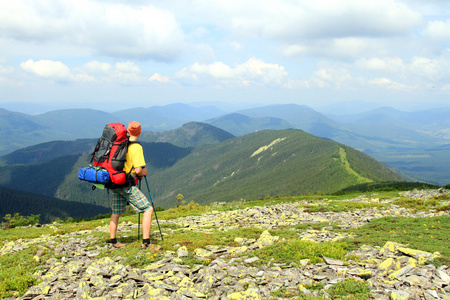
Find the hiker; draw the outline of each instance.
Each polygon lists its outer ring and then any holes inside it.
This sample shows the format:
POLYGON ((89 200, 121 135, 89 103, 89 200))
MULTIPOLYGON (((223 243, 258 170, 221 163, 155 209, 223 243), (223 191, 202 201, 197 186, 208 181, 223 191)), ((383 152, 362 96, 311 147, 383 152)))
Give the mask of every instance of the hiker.
MULTIPOLYGON (((131 187, 128 186, 111 189, 112 193, 112 213, 110 221, 110 248, 121 248, 126 245, 118 242, 116 236, 120 214, 125 213, 127 202, 131 204, 137 213, 143 212, 142 225, 143 243, 142 241, 141 249, 147 249, 151 247, 150 237, 151 221, 153 212, 153 208, 150 202, 144 194, 139 190, 134 181, 131 187)), ((128 124, 129 141, 130 142, 126 156, 126 160, 124 170, 127 174, 131 172, 132 177, 140 179, 147 175, 147 171, 142 146, 138 143, 132 143, 137 140, 141 132, 141 126, 137 121, 133 121, 128 124)))

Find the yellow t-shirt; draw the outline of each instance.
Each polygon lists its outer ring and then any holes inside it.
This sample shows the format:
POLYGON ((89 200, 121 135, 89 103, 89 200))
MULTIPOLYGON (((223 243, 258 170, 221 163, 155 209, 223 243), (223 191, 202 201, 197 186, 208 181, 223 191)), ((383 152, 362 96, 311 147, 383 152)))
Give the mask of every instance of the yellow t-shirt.
POLYGON ((137 143, 134 143, 129 145, 127 154, 126 155, 126 161, 123 170, 127 173, 129 173, 131 169, 131 174, 135 175, 135 168, 138 167, 143 167, 146 165, 143 153, 143 150, 141 145, 137 143))

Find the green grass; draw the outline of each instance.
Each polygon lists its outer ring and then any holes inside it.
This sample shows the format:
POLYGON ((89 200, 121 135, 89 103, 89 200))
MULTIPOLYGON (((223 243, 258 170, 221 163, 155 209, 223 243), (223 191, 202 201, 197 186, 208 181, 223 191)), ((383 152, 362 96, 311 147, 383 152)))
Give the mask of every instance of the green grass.
POLYGON ((327 291, 334 299, 338 298, 347 299, 369 299, 368 292, 369 294, 370 289, 367 283, 365 282, 353 279, 348 279, 334 285, 327 291))
MULTIPOLYGON (((30 248, 8 255, 0 255, 0 299, 8 297, 16 297, 21 295, 31 286, 38 283, 36 279, 32 275, 35 271, 39 269, 39 263, 33 258, 37 251, 37 247, 30 247, 30 248)), ((42 261, 49 257, 50 253, 43 253, 38 257, 42 261)))
POLYGON ((330 200, 326 202, 326 205, 322 204, 323 205, 303 205, 304 211, 309 213, 318 212, 344 212, 353 211, 358 209, 371 208, 369 207, 382 208, 387 205, 376 203, 364 203, 358 202, 342 201, 330 200))
POLYGON ((346 241, 350 250, 356 249, 365 244, 373 246, 382 246, 388 241, 396 242, 407 246, 407 247, 432 253, 437 252, 441 253, 442 257, 438 258, 434 263, 439 266, 443 264, 450 265, 450 250, 448 246, 450 242, 450 217, 446 216, 441 217, 421 218, 387 217, 374 220, 360 228, 347 230, 359 236, 346 241))
MULTIPOLYGON (((54 226, 47 226, 36 228, 16 228, 5 230, 0 230, 0 245, 6 241, 13 241, 19 239, 30 239, 37 238, 43 235, 61 235, 66 233, 77 232, 77 231, 93 229, 99 226, 109 225, 109 219, 100 219, 100 220, 77 222, 78 223, 64 223, 60 225, 54 226)), ((129 219, 131 221, 131 217, 126 218, 121 218, 121 221, 129 219)))
POLYGON ((393 204, 398 205, 402 207, 412 209, 410 210, 425 211, 432 209, 435 209, 439 211, 449 211, 450 209, 450 205, 446 204, 442 205, 442 201, 444 201, 448 200, 447 197, 434 197, 436 198, 426 199, 414 199, 404 198, 398 199, 393 202, 393 204))
POLYGON ((298 264, 302 259, 309 259, 312 264, 323 262, 323 256, 344 260, 347 252, 347 246, 345 243, 333 242, 329 242, 317 243, 298 240, 288 240, 290 241, 279 242, 259 250, 253 251, 244 255, 248 256, 257 256, 261 259, 257 262, 263 263, 271 260, 274 263, 282 263, 289 265, 292 263, 298 264))
MULTIPOLYGON (((329 288, 327 292, 332 298, 330 299, 362 300, 370 299, 370 294, 369 296, 370 289, 367 283, 359 280, 351 279, 347 279, 336 284, 329 288)), ((293 299, 312 300, 325 299, 322 290, 324 289, 324 285, 321 282, 304 285, 300 285, 299 289, 291 289, 283 288, 276 290, 272 292, 272 296, 276 299, 283 298, 293 299), (320 296, 316 297, 312 296, 308 296, 301 294, 300 290, 304 289, 313 292, 317 291, 320 296)))
POLYGON ((196 215, 200 215, 206 212, 207 208, 204 206, 199 205, 198 203, 190 202, 189 204, 180 206, 175 208, 171 208, 160 212, 157 212, 158 216, 160 215, 162 219, 170 220, 188 216, 196 215))

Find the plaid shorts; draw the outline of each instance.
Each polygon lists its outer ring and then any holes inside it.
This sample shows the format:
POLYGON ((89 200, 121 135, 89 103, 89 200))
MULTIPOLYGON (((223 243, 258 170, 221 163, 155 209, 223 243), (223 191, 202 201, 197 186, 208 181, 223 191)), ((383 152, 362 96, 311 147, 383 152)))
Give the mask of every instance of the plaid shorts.
POLYGON ((126 207, 127 201, 132 205, 136 212, 143 212, 149 209, 151 205, 147 198, 135 185, 130 188, 124 188, 112 189, 112 214, 121 214, 126 213, 126 207))

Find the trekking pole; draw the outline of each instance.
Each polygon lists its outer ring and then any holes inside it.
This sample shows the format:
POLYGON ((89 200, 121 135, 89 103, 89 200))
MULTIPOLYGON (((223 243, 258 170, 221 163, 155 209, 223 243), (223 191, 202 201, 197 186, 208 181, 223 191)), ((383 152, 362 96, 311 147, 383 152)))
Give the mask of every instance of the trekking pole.
MULTIPOLYGON (((140 238, 140 210, 138 213, 138 230, 137 239, 139 242, 140 238)), ((139 190, 141 190, 141 181, 139 178, 139 190)))
POLYGON ((159 223, 155 208, 152 198, 148 182, 146 176, 144 176, 146 183, 148 191, 153 209, 157 223, 160 233, 160 235, 163 242, 163 237, 159 223))

